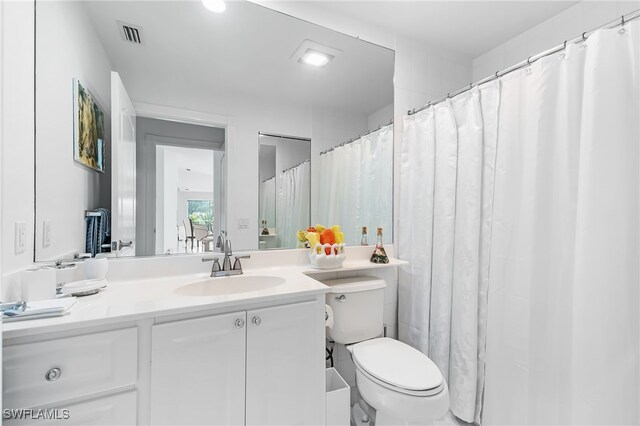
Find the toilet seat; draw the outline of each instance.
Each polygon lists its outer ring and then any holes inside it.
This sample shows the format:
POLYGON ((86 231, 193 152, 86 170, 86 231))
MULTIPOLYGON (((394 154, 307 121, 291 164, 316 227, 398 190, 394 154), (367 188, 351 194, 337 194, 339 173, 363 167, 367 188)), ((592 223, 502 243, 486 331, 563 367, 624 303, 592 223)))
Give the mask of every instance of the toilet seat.
POLYGON ((353 356, 354 363, 361 373, 371 380, 384 387, 394 391, 409 395, 426 397, 440 393, 444 387, 444 380, 437 366, 424 354, 408 345, 390 338, 377 338, 352 345, 349 349, 353 356))

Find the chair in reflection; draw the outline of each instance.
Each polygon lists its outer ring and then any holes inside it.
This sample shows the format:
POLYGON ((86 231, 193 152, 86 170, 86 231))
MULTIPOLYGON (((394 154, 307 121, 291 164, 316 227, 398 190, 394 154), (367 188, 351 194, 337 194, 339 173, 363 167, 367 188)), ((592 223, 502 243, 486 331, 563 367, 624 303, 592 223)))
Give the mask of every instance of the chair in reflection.
POLYGON ((191 249, 193 252, 195 238, 193 224, 190 218, 188 221, 186 220, 183 221, 185 230, 185 250, 190 240, 191 245, 191 249))
POLYGON ((209 251, 205 245, 212 241, 212 238, 208 242, 204 240, 209 236, 209 228, 207 224, 194 224, 192 222, 193 235, 196 241, 197 246, 198 250, 201 242, 205 251, 209 251))

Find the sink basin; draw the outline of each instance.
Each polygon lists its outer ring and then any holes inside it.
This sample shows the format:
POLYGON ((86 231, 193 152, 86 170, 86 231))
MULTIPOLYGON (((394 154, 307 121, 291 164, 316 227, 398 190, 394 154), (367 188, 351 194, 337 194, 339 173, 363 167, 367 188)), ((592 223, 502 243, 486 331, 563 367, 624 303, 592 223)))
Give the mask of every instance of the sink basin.
POLYGON ((208 278, 184 285, 174 290, 174 294, 182 296, 212 296, 229 295, 248 292, 263 290, 279 286, 285 283, 284 279, 278 277, 268 276, 246 276, 242 275, 238 276, 213 278, 208 278))

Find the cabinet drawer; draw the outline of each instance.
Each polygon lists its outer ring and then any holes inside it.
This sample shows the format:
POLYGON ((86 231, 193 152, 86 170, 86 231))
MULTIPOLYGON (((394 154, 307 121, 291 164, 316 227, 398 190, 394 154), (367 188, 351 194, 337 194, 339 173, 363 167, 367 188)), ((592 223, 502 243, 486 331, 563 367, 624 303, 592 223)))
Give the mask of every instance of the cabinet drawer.
POLYGON ((93 399, 73 404, 50 407, 45 407, 52 410, 57 410, 54 414, 48 413, 52 417, 57 415, 58 419, 52 418, 48 419, 44 417, 47 414, 39 414, 43 417, 38 418, 36 414, 31 415, 35 418, 26 417, 22 419, 4 420, 3 426, 32 425, 36 424, 40 426, 50 425, 79 426, 97 425, 104 426, 121 426, 136 425, 137 421, 137 398, 136 391, 132 390, 124 393, 93 399), (68 418, 61 417, 67 414, 68 418))
POLYGON ((4 408, 27 408, 48 405, 55 402, 130 385, 135 385, 137 380, 137 328, 130 328, 17 345, 5 346, 3 353, 3 396, 4 408))

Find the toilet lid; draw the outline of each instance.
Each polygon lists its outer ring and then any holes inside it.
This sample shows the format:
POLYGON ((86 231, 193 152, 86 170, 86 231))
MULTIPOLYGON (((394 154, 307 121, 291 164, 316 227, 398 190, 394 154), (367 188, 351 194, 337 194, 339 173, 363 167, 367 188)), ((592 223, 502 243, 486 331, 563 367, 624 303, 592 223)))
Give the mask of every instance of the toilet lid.
POLYGON ((399 341, 388 338, 377 338, 353 345, 352 350, 353 358, 362 369, 372 376, 395 387, 413 391, 419 391, 433 389, 442 385, 443 378, 437 366, 425 355, 419 351, 399 341))

